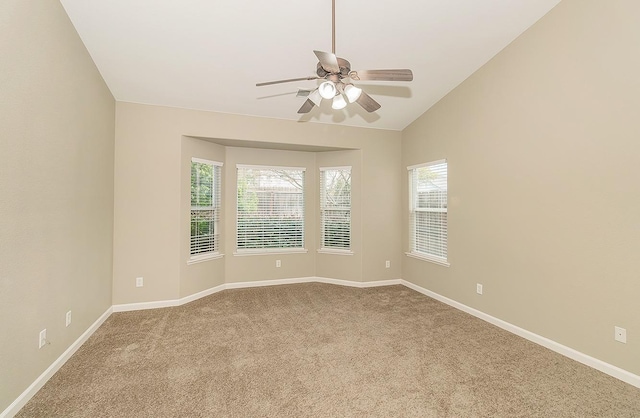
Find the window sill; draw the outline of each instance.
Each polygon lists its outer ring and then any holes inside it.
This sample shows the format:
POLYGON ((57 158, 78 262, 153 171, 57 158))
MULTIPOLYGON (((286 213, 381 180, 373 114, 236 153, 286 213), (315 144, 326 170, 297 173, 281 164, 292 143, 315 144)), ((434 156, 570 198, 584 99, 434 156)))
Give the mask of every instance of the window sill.
POLYGON ((191 257, 187 261, 187 265, 190 265, 208 261, 222 258, 225 254, 217 253, 208 253, 210 254, 199 255, 191 257))
POLYGON ((450 266, 450 263, 445 259, 440 258, 427 255, 420 254, 411 252, 407 252, 404 254, 410 257, 415 258, 421 260, 448 267, 450 266))
POLYGON ((297 248, 293 249, 266 249, 244 250, 238 250, 233 253, 234 256, 245 256, 268 255, 293 254, 308 253, 308 250, 304 248, 297 248))
POLYGON ((323 254, 342 255, 351 256, 355 254, 352 250, 340 249, 322 248, 317 250, 318 254, 323 254))

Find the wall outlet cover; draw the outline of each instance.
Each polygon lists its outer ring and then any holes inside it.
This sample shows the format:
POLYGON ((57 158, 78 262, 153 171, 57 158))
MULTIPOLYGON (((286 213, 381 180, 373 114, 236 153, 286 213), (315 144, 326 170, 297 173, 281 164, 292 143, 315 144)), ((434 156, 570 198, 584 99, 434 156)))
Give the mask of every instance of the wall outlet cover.
POLYGON ((42 348, 46 343, 46 329, 43 329, 39 334, 39 348, 42 348))
POLYGON ((626 339, 627 337, 626 333, 626 329, 621 327, 615 326, 614 329, 615 334, 614 336, 615 340, 622 343, 626 343, 626 339))

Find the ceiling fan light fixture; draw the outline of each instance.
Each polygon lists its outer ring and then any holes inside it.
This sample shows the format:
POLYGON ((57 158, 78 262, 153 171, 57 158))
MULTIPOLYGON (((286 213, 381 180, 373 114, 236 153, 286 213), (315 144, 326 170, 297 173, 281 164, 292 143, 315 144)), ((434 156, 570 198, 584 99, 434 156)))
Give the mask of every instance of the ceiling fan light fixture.
POLYGON ((340 110, 346 107, 347 103, 347 102, 342 94, 339 94, 334 97, 332 104, 332 108, 336 110, 340 110))
POLYGON ((331 81, 325 81, 318 87, 318 91, 321 97, 326 99, 330 99, 334 97, 336 94, 336 88, 335 84, 331 81))
POLYGON ((348 99, 349 103, 354 103, 360 96, 363 90, 357 87, 352 84, 349 84, 345 87, 344 92, 348 99))

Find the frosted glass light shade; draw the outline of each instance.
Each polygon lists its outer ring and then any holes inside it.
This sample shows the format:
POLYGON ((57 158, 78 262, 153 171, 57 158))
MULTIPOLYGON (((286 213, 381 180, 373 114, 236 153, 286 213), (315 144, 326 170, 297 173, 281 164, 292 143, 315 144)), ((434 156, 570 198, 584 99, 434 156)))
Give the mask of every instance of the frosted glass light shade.
POLYGON ((334 97, 332 104, 332 108, 336 110, 340 110, 347 106, 347 102, 342 94, 339 94, 334 97))
POLYGON ((326 99, 330 99, 334 97, 336 93, 336 88, 334 83, 330 81, 326 81, 319 85, 318 90, 321 96, 326 99))
POLYGON ((346 96, 349 102, 352 103, 356 101, 360 96, 362 92, 362 89, 358 88, 351 84, 349 84, 345 87, 344 91, 346 96))

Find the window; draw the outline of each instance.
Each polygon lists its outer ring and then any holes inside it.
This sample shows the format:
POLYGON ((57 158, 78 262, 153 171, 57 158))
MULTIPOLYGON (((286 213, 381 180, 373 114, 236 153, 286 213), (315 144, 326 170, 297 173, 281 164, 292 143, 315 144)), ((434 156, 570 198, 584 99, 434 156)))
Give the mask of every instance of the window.
POLYGON ((448 265, 447 258, 447 163, 445 159, 435 162, 409 167, 410 229, 410 255, 421 257, 441 264, 448 265))
POLYGON ((304 168, 267 167, 237 165, 237 247, 238 253, 285 251, 304 250, 304 168))
POLYGON ((351 241, 351 167, 336 167, 334 168, 320 168, 320 200, 321 222, 321 250, 345 250, 350 251, 351 241))
POLYGON ((221 163, 192 158, 191 167, 191 179, 190 250, 191 259, 202 258, 217 254, 219 250, 219 222, 220 200, 220 171, 221 163))

